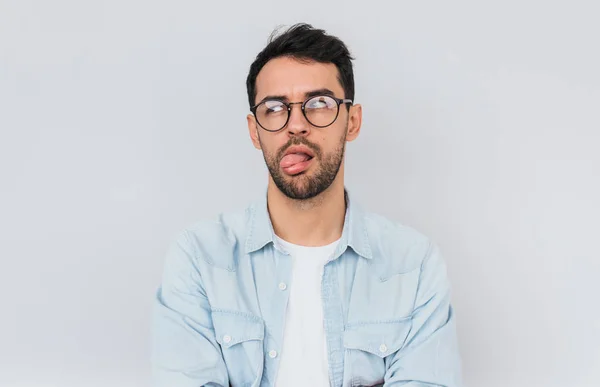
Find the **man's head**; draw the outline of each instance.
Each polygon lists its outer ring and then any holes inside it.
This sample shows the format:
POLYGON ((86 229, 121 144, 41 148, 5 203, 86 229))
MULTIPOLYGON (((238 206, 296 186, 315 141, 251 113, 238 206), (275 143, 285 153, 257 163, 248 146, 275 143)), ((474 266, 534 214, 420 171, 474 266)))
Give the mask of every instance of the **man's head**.
POLYGON ((247 119, 251 138, 256 148, 261 149, 273 182, 285 196, 295 199, 308 199, 316 196, 327 189, 338 179, 343 183, 343 161, 346 141, 353 141, 359 134, 362 113, 360 105, 353 105, 354 83, 351 56, 345 44, 340 40, 306 24, 297 24, 278 36, 272 37, 268 45, 259 53, 251 66, 246 83, 251 113, 247 119))

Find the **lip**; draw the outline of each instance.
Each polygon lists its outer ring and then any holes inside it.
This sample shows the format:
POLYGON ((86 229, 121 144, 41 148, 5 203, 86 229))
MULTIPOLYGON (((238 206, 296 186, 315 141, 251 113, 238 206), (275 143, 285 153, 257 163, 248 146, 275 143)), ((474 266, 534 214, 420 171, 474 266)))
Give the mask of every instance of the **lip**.
POLYGON ((304 146, 293 146, 289 148, 285 152, 284 156, 290 154, 300 153, 304 153, 311 157, 312 158, 314 158, 314 154, 308 147, 304 146))

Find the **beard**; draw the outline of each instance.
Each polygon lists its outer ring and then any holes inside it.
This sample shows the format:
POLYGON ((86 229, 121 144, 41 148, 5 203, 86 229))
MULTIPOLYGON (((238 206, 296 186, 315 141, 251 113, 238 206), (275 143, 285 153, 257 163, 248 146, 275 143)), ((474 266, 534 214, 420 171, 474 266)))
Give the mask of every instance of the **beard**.
POLYGON ((330 187, 337 175, 341 166, 345 152, 346 132, 335 149, 325 155, 319 146, 310 142, 304 137, 293 137, 274 154, 267 154, 267 152, 263 152, 264 159, 270 174, 275 184, 282 193, 290 199, 303 200, 310 199, 317 196, 330 187), (280 166, 281 159, 283 158, 287 149, 294 145, 304 145, 314 152, 313 160, 318 163, 315 171, 310 175, 305 171, 293 176, 288 176, 284 174, 280 166))

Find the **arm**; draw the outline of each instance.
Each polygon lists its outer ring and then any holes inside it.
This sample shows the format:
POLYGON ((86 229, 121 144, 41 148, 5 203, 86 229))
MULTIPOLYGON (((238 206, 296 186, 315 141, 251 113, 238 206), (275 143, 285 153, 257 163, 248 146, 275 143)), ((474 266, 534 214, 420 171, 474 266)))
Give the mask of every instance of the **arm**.
POLYGON ((432 244, 421 266, 421 272, 412 317, 412 327, 409 333, 404 346, 399 351, 392 355, 385 376, 385 387, 431 387, 435 386, 446 387, 462 387, 461 374, 461 364, 457 342, 454 312, 450 304, 450 287, 446 272, 446 267, 437 247, 432 244))
POLYGON ((216 340, 212 322, 210 306, 202 284, 202 280, 197 264, 198 256, 190 243, 185 231, 170 246, 167 254, 162 283, 155 297, 153 324, 153 348, 152 361, 154 385, 158 387, 173 387, 230 386, 220 347, 216 340))

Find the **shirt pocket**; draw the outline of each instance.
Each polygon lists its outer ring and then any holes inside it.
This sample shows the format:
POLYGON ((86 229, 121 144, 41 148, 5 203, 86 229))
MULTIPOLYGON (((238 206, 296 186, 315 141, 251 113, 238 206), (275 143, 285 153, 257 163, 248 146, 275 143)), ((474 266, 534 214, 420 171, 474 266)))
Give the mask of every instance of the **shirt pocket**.
POLYGON ((394 354, 403 347, 411 327, 411 319, 402 319, 402 320, 379 322, 365 322, 350 324, 346 326, 343 336, 343 340, 345 351, 345 372, 349 377, 352 386, 370 386, 383 383, 387 366, 386 357, 394 354))
POLYGON ((212 317, 217 341, 221 347, 223 357, 228 373, 231 387, 245 386, 259 386, 262 376, 264 360, 263 351, 263 346, 265 327, 263 320, 253 315, 233 311, 213 310, 212 317))

